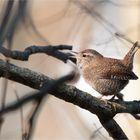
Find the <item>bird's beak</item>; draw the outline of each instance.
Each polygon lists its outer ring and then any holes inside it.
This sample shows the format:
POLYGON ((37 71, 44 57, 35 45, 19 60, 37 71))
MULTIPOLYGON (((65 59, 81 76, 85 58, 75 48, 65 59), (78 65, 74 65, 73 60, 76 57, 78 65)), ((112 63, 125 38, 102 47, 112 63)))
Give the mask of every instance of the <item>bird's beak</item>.
POLYGON ((73 56, 69 56, 72 58, 76 58, 76 57, 78 53, 79 52, 71 51, 72 55, 73 56))
POLYGON ((69 57, 71 58, 76 58, 76 56, 74 55, 72 56, 69 57))
POLYGON ((75 55, 79 53, 78 52, 72 51, 70 52, 75 55))

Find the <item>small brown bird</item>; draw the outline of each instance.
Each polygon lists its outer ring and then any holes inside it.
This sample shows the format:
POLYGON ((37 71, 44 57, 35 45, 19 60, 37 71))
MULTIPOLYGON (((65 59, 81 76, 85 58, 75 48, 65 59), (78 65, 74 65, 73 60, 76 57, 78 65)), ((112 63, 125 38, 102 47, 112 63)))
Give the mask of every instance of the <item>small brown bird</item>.
POLYGON ((116 96, 121 99, 122 99, 122 94, 119 92, 128 84, 129 80, 137 80, 138 78, 134 73, 132 70, 133 70, 133 61, 134 55, 139 48, 138 46, 138 42, 136 42, 130 50, 122 60, 118 59, 109 58, 105 57, 96 51, 91 49, 87 49, 81 52, 74 52, 75 54, 76 62, 81 73, 88 84, 90 85, 97 91, 102 95, 105 96, 110 95, 114 95, 112 99, 116 96))

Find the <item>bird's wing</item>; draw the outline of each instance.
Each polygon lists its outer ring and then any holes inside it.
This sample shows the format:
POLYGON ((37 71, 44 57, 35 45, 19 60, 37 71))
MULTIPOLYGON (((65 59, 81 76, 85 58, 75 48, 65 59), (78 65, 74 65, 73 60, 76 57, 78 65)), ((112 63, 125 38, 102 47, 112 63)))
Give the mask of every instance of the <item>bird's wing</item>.
POLYGON ((123 65, 124 64, 118 63, 112 63, 112 65, 110 64, 106 67, 102 69, 101 73, 99 74, 101 79, 105 79, 120 80, 136 80, 139 78, 134 74, 135 73, 127 69, 128 68, 123 65))
POLYGON ((134 74, 135 73, 131 71, 129 72, 125 72, 121 73, 123 72, 119 73, 119 72, 115 74, 113 73, 109 73, 111 74, 107 77, 105 77, 110 79, 114 80, 112 79, 117 80, 136 80, 139 78, 134 74))

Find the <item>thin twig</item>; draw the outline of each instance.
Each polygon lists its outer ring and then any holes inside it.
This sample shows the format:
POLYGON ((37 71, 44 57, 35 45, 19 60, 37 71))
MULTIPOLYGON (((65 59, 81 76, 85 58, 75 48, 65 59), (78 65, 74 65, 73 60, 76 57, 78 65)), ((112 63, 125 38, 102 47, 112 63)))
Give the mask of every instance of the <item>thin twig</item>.
MULTIPOLYGON (((25 129, 24 120, 23 109, 21 105, 20 109, 20 113, 21 123, 21 128, 22 136, 22 140, 25 140, 25 129)), ((15 90, 14 89, 15 93, 16 96, 18 102, 20 98, 19 97, 16 89, 15 90)))
POLYGON ((68 59, 69 59, 75 63, 77 61, 74 59, 69 57, 73 55, 70 53, 65 53, 59 50, 72 50, 72 46, 68 45, 64 45, 50 46, 52 45, 46 46, 37 46, 33 45, 35 46, 31 46, 27 48, 22 52, 22 51, 13 50, 13 51, 7 49, 3 47, 0 47, 0 51, 4 56, 9 57, 13 59, 25 61, 27 61, 30 55, 38 53, 43 53, 54 57, 66 63, 68 59))
POLYGON ((41 99, 36 100, 33 105, 32 109, 27 119, 27 125, 28 127, 26 129, 26 140, 29 140, 31 138, 34 128, 36 120, 37 114, 40 108, 40 106, 42 102, 42 99, 44 98, 39 98, 41 99))
POLYGON ((114 119, 107 119, 106 121, 106 118, 102 116, 103 117, 98 116, 100 121, 104 128, 106 128, 106 129, 109 133, 109 134, 113 139, 118 140, 128 140, 128 138, 121 128, 114 119))
MULTIPOLYGON (((16 7, 14 6, 15 2, 16 1, 14 1, 8 0, 10 1, 5 1, 6 5, 6 9, 5 7, 3 15, 0 25, 0 50, 2 46, 6 39, 8 42, 8 46, 7 46, 9 50, 10 51, 12 47, 12 38, 13 40, 15 30, 20 20, 23 17, 26 10, 25 11, 27 4, 27 2, 25 1, 20 1, 16 2, 18 3, 16 7), (13 11, 13 9, 14 7, 16 12, 13 11)), ((3 89, 2 96, 1 108, 4 108, 6 100, 7 93, 8 81, 7 79, 8 75, 8 71, 9 70, 5 71, 5 77, 2 89, 3 89)), ((2 125, 4 121, 4 118, 0 117, 0 128, 1 130, 2 125)), ((9 58, 6 58, 7 62, 7 68, 8 66, 8 62, 10 61, 9 58)))
MULTIPOLYGON (((119 33, 115 33, 116 36, 121 38, 127 41, 132 44, 136 43, 127 37, 126 36, 126 35, 119 33)), ((138 46, 139 46, 139 45, 138 44, 138 46)))

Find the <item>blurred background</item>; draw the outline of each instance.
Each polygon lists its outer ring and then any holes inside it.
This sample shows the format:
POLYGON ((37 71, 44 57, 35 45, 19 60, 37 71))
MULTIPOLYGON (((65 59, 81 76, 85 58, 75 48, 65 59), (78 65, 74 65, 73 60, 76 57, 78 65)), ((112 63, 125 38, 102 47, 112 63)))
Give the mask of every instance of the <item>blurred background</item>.
MULTIPOLYGON (((91 48, 96 50, 105 56, 122 59, 132 46, 132 44, 115 36, 114 33, 118 32, 124 34, 134 42, 140 40, 140 0, 82 0, 30 0, 26 1, 22 0, 10 0, 11 2, 7 0, 0 0, 0 45, 13 50, 23 50, 27 47, 33 45, 54 45, 65 44, 74 46, 73 50, 78 51, 91 48), (10 11, 9 16, 8 16, 8 10, 10 11)), ((35 140, 100 140, 111 140, 111 139, 106 131, 101 125, 97 117, 89 112, 69 103, 63 101, 53 96, 48 96, 44 101, 38 114, 32 139, 35 140)), ((31 55, 29 61, 25 62, 13 60, 9 60, 16 65, 28 68, 37 72, 40 72, 52 78, 57 78, 69 73, 73 69, 73 65, 70 63, 65 64, 62 62, 44 54, 31 55)), ((22 126, 20 114, 20 110, 5 115, 5 121, 1 129, 0 138, 2 140, 20 140, 22 133, 22 126)), ((5 80, 5 79, 0 78, 1 101, 3 97, 3 93, 6 93, 6 103, 7 103, 17 100, 15 93, 20 97, 34 90, 30 88, 14 82, 5 80)), ((138 140, 140 139, 140 122, 136 120, 129 114, 118 114, 115 118, 129 138, 129 139, 138 140)), ((131 81, 127 87, 122 91, 125 100, 140 100, 139 89, 140 80, 136 81, 131 81)), ((82 76, 79 81, 74 84, 77 88, 88 92, 94 96, 99 96, 99 94, 85 83, 82 76)), ((140 78, 140 51, 138 51, 135 57, 134 66, 134 71, 140 78)), ((32 104, 29 104, 23 107, 24 119, 25 121, 30 111, 32 104)), ((7 59, 1 55, 1 59, 7 59)))

